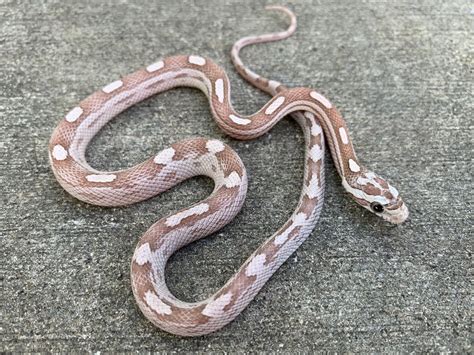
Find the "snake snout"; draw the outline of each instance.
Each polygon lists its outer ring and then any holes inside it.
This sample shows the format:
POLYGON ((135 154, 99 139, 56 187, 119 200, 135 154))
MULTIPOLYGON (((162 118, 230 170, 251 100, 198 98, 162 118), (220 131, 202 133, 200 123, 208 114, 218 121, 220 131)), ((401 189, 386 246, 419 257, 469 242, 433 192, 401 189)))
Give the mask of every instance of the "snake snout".
POLYGON ((404 203, 400 206, 401 207, 394 212, 396 213, 385 214, 384 213, 383 218, 391 223, 399 225, 400 224, 406 221, 409 216, 409 212, 408 209, 404 203))

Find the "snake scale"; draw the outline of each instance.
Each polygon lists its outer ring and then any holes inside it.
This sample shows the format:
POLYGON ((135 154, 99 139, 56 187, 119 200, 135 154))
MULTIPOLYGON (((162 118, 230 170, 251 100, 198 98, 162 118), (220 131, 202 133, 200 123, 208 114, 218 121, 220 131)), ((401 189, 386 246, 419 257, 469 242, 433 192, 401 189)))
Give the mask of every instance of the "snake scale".
POLYGON ((281 11, 290 18, 291 24, 286 31, 242 38, 232 47, 231 58, 238 72, 250 83, 271 95, 271 99, 257 112, 249 116, 241 115, 233 109, 230 98, 230 84, 225 71, 211 60, 197 55, 182 55, 165 58, 109 84, 88 97, 67 113, 53 132, 49 146, 50 163, 55 176, 63 188, 76 198, 92 204, 104 206, 119 206, 131 204, 151 198, 193 176, 204 175, 213 178, 215 186, 210 196, 196 204, 161 219, 151 226, 139 240, 131 262, 131 284, 135 298, 143 314, 158 327, 168 332, 184 336, 196 336, 216 331, 230 322, 245 308, 271 276, 311 233, 319 217, 323 203, 324 179, 324 153, 326 140, 344 187, 357 203, 391 223, 399 224, 407 218, 408 211, 397 190, 384 179, 361 165, 356 157, 346 124, 335 106, 320 93, 310 88, 287 88, 278 82, 261 77, 243 65, 238 52, 247 45, 279 40, 289 36, 296 30, 296 18, 290 10, 280 6, 272 6, 268 9, 281 11), (185 302, 176 298, 168 289, 165 278, 165 267, 170 256, 180 248, 218 230, 231 221, 241 208, 247 192, 247 174, 241 159, 229 146, 216 139, 192 138, 177 142, 138 165, 119 171, 99 171, 91 167, 85 159, 85 151, 90 141, 107 122, 129 107, 155 94, 180 86, 199 88, 207 95, 213 116, 220 128, 227 134, 237 139, 248 140, 262 136, 284 117, 290 114, 303 129, 305 140, 305 168, 301 194, 296 209, 286 223, 251 255, 225 285, 205 300, 197 302, 185 302))

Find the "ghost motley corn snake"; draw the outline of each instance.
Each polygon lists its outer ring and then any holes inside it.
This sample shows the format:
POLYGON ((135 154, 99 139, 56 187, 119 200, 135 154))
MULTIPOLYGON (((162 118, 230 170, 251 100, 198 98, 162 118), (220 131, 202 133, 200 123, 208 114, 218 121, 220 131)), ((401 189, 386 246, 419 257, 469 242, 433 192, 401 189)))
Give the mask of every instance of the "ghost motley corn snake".
POLYGON ((195 55, 167 57, 108 85, 91 95, 70 111, 58 125, 50 140, 49 153, 52 169, 59 183, 71 194, 82 201, 103 206, 120 206, 142 201, 158 194, 193 176, 206 175, 215 181, 215 189, 209 197, 194 205, 161 219, 150 227, 140 240, 134 253, 131 265, 131 274, 133 293, 140 308, 146 317, 161 329, 176 334, 186 336, 203 335, 219 329, 234 319, 248 304, 271 276, 311 233, 318 219, 323 203, 324 177, 323 162, 326 139, 343 185, 357 203, 392 223, 402 223, 409 213, 396 189, 383 179, 360 164, 354 151, 345 122, 333 104, 321 94, 310 88, 286 88, 278 82, 261 77, 245 67, 239 57, 239 50, 247 45, 278 40, 290 36, 296 29, 296 18, 287 8, 272 6, 290 16, 291 26, 283 32, 243 38, 234 44, 231 55, 238 72, 249 82, 274 97, 257 112, 249 116, 241 115, 233 109, 230 98, 230 85, 226 73, 210 59, 195 55), (213 116, 222 130, 236 139, 253 139, 264 134, 286 115, 290 115, 301 125, 305 139, 305 168, 303 185, 298 205, 288 221, 256 250, 222 288, 203 301, 192 303, 179 300, 169 291, 165 281, 165 268, 168 258, 181 247, 218 230, 232 220, 242 207, 247 188, 246 170, 238 155, 228 146, 216 139, 194 138, 177 142, 140 164, 124 170, 107 172, 91 168, 85 158, 85 151, 93 136, 111 119, 129 107, 153 95, 178 86, 194 87, 203 91, 208 97, 213 116))

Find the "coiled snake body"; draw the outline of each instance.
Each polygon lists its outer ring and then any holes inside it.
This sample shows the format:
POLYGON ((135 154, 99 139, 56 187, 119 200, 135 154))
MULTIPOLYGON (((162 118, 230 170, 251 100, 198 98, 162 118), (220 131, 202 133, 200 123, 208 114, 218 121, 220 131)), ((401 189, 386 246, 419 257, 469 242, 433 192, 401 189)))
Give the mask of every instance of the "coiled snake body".
POLYGON ((158 194, 193 176, 206 175, 214 180, 216 186, 210 196, 197 204, 161 219, 150 227, 140 240, 134 253, 131 265, 131 282, 136 301, 146 317, 163 330, 183 336, 203 335, 219 329, 234 319, 248 304, 271 276, 311 233, 318 219, 323 203, 324 177, 323 161, 326 138, 344 187, 359 204, 392 223, 402 223, 409 213, 396 189, 379 176, 365 168, 358 162, 344 120, 330 101, 315 90, 307 88, 287 88, 275 81, 265 79, 246 68, 239 58, 239 49, 250 44, 278 40, 289 36, 296 30, 296 19, 288 9, 276 5, 270 8, 282 11, 290 17, 291 25, 285 32, 242 38, 232 48, 232 59, 239 73, 252 84, 272 95, 272 99, 253 115, 243 117, 233 109, 230 100, 230 85, 226 73, 210 59, 195 55, 168 57, 108 85, 91 95, 70 111, 56 128, 50 140, 49 153, 52 169, 59 183, 71 194, 82 201, 103 206, 120 206, 142 201, 158 194), (256 250, 222 288, 203 301, 192 303, 179 300, 168 290, 165 280, 165 268, 168 258, 181 247, 216 231, 232 220, 242 206, 247 191, 247 177, 245 167, 236 153, 227 145, 216 139, 195 138, 177 142, 144 162, 128 169, 109 172, 99 171, 89 166, 85 158, 85 151, 92 137, 111 119, 129 107, 153 95, 178 86, 197 87, 208 96, 213 116, 222 130, 236 139, 253 139, 266 133, 283 117, 290 114, 303 129, 306 144, 304 181, 298 205, 288 221, 256 250))

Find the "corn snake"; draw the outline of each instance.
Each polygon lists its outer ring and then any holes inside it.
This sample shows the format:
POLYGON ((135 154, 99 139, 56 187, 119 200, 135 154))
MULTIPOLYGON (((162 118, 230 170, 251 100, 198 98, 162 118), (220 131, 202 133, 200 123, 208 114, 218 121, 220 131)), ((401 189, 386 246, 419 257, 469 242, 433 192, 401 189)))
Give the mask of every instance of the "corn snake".
POLYGON ((131 266, 132 289, 137 303, 146 317, 161 329, 178 335, 189 336, 203 335, 217 330, 229 323, 246 307, 273 274, 310 234, 317 222, 323 204, 324 182, 324 153, 326 140, 344 187, 358 204, 390 222, 398 224, 407 219, 408 211, 396 189, 385 180, 361 165, 356 156, 345 121, 330 101, 317 91, 309 88, 287 88, 278 82, 266 79, 246 68, 239 57, 239 51, 247 45, 279 40, 290 36, 296 29, 296 17, 286 8, 275 6, 270 8, 285 12, 292 19, 289 28, 283 32, 243 38, 234 44, 231 55, 237 70, 250 83, 273 96, 259 111, 249 116, 241 115, 233 109, 230 98, 230 83, 224 70, 208 58, 192 55, 168 57, 107 85, 81 102, 67 114, 54 131, 49 144, 49 155, 52 169, 59 183, 71 194, 82 201, 103 206, 120 206, 146 200, 196 175, 205 175, 214 179, 215 185, 212 195, 198 203, 159 220, 141 237, 133 256, 131 266), (230 147, 218 140, 202 138, 192 138, 172 144, 141 164, 119 171, 99 171, 89 166, 85 158, 85 152, 90 141, 106 123, 129 107, 153 95, 180 86, 196 87, 207 95, 214 119, 223 131, 237 139, 254 139, 266 133, 285 116, 289 115, 297 121, 304 132, 306 149, 304 180, 298 205, 288 221, 256 250, 222 288, 205 300, 193 303, 180 301, 168 290, 165 278, 165 269, 168 258, 181 247, 216 231, 231 221, 241 208, 247 191, 247 176, 245 168, 239 157, 230 147))

